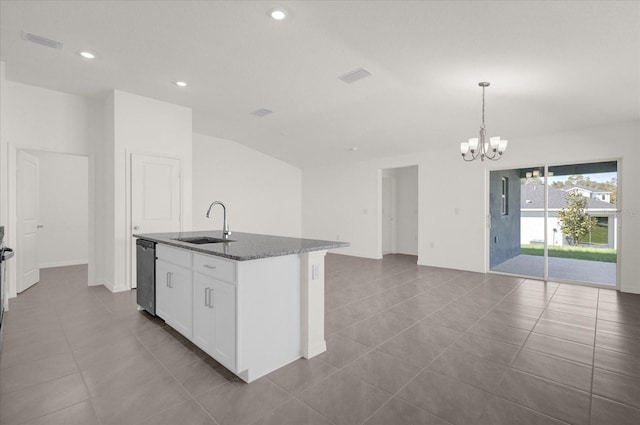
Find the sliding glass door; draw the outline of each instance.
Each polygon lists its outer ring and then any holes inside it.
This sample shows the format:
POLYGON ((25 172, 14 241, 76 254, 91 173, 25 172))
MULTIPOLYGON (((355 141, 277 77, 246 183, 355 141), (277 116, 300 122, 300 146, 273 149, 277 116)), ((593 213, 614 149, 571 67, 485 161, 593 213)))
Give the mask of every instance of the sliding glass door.
POLYGON ((545 186, 544 167, 517 169, 494 171, 490 172, 490 212, 491 216, 490 235, 490 269, 494 271, 540 278, 544 278, 544 258, 545 228, 544 224, 545 186))
POLYGON ((551 280, 577 282, 616 287, 617 241, 617 206, 618 200, 617 161, 607 162, 546 166, 494 171, 490 171, 490 212, 491 218, 490 245, 490 271, 551 280))

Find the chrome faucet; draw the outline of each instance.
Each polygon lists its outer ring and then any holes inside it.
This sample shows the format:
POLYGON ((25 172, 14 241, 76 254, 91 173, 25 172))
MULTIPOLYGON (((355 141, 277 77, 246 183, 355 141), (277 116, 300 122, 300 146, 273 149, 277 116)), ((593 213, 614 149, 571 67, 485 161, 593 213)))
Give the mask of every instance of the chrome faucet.
POLYGON ((217 205, 221 205, 223 209, 223 239, 228 239, 231 234, 227 220, 226 212, 226 208, 224 204, 220 201, 216 201, 212 203, 211 203, 206 214, 206 218, 210 218, 211 211, 214 206, 217 205))

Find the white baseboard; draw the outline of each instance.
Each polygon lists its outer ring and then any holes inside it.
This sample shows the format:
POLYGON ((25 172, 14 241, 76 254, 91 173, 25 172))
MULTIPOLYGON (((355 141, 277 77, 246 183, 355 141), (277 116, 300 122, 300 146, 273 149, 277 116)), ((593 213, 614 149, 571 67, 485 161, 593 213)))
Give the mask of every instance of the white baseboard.
POLYGON ((88 264, 88 260, 86 259, 80 259, 78 260, 70 260, 55 262, 50 262, 40 263, 39 266, 40 269, 47 268, 51 268, 69 266, 80 265, 84 265, 88 264))
POLYGON ((99 279, 94 282, 88 282, 88 286, 105 286, 106 288, 106 281, 104 280, 99 279))
MULTIPOLYGON (((101 279, 96 282, 97 285, 101 284, 107 288, 110 292, 115 293, 122 292, 130 290, 129 288, 124 285, 116 285, 112 282, 105 279, 101 279)), ((92 286, 94 285, 89 285, 92 286)))

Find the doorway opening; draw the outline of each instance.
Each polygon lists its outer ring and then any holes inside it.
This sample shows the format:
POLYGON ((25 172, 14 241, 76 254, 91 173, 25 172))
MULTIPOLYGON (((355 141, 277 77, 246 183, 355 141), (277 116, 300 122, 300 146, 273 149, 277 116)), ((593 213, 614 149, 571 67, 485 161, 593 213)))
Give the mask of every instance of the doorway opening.
POLYGON ((544 279, 609 287, 618 287, 618 222, 617 211, 620 203, 618 185, 618 161, 542 166, 490 172, 490 271, 544 279))
POLYGON ((31 150, 16 150, 16 219, 17 229, 16 246, 17 260, 16 293, 23 292, 40 280, 40 269, 89 264, 89 157, 80 155, 31 150))
POLYGON ((383 169, 381 173, 381 204, 380 208, 381 226, 381 256, 388 254, 401 254, 418 256, 418 181, 418 165, 406 167, 383 169))

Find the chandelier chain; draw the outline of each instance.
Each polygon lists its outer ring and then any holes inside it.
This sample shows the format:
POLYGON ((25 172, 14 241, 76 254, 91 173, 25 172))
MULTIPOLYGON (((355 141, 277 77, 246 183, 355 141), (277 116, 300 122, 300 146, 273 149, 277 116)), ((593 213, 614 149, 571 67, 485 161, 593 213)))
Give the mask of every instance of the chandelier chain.
POLYGON ((485 86, 482 86, 483 93, 482 96, 482 127, 484 130, 485 126, 485 86))

